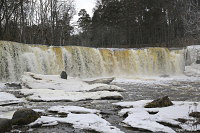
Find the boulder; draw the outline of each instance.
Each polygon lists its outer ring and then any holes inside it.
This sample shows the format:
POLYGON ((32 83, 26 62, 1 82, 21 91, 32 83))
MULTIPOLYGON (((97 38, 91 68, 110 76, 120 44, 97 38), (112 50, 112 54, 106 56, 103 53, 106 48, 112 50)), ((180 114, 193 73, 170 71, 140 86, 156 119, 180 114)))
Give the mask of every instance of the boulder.
POLYGON ((200 112, 193 112, 189 114, 189 116, 197 118, 200 118, 200 112))
POLYGON ((154 108, 163 107, 167 107, 173 105, 173 104, 168 97, 169 96, 166 96, 155 100, 151 102, 146 104, 144 107, 147 108, 154 108))
POLYGON ((31 109, 28 109, 24 108, 26 109, 21 109, 16 111, 13 116, 12 119, 12 124, 15 125, 24 125, 29 124, 33 122, 39 118, 40 116, 39 114, 31 109))
POLYGON ((61 78, 63 79, 67 79, 67 73, 64 71, 62 71, 60 75, 61 78))
POLYGON ((197 59, 196 64, 200 64, 200 60, 198 60, 197 59))
POLYGON ((9 119, 0 118, 0 131, 1 133, 8 132, 12 129, 12 121, 9 119))

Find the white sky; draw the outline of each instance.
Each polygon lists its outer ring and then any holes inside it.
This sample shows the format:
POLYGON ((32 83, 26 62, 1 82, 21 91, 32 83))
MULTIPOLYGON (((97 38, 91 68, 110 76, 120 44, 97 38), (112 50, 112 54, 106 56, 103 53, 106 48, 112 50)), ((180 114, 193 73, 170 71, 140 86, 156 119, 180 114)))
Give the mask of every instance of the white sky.
POLYGON ((92 17, 93 12, 92 11, 95 6, 96 0, 75 0, 76 7, 77 13, 74 17, 74 21, 77 21, 78 19, 78 13, 80 10, 81 9, 86 9, 87 13, 91 15, 89 16, 92 17))

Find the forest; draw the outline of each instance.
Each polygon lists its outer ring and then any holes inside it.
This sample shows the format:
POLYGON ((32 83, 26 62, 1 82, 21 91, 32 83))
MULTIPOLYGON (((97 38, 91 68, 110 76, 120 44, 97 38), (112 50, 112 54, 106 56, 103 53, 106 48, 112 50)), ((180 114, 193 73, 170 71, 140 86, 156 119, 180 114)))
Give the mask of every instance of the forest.
POLYGON ((52 46, 56 46, 75 45, 95 47, 110 47, 129 48, 152 47, 182 47, 187 45, 198 44, 200 41, 199 37, 200 35, 200 0, 97 0, 96 5, 93 10, 93 16, 90 16, 85 9, 81 9, 80 11, 76 11, 74 1, 72 0, 0 0, 0 40, 12 41, 30 44, 42 44, 52 46), (74 16, 77 12, 79 17, 78 22, 72 22, 74 16))

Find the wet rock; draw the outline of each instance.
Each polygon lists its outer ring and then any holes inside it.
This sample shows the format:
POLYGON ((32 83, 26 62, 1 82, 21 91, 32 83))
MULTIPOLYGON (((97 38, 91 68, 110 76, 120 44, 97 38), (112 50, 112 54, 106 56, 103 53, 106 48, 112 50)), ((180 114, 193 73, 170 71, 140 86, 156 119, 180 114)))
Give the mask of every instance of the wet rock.
POLYGON ((109 84, 116 78, 113 77, 111 78, 103 78, 90 81, 85 81, 86 83, 91 84, 101 83, 105 84, 109 84))
POLYGON ((123 96, 119 95, 117 96, 106 96, 101 98, 101 100, 122 100, 123 98, 123 96))
POLYGON ((148 102, 146 106, 145 104, 145 108, 154 108, 163 107, 167 107, 173 105, 173 104, 168 97, 169 96, 165 96, 165 97, 160 98, 153 101, 149 103, 148 102))
POLYGON ((21 89, 22 87, 20 83, 6 83, 5 86, 6 84, 6 88, 10 88, 21 89))
POLYGON ((62 71, 60 75, 61 78, 63 79, 67 79, 67 73, 64 71, 62 71))
POLYGON ((198 60, 197 59, 196 64, 200 64, 200 60, 198 60))
POLYGON ((189 114, 189 116, 197 118, 200 118, 200 112, 193 112, 189 114))
POLYGON ((12 121, 9 119, 0 118, 0 132, 2 133, 10 131, 12 128, 12 121))
POLYGON ((182 123, 186 123, 188 120, 183 118, 179 118, 176 120, 182 123))
POLYGON ((21 110, 17 110, 14 114, 12 118, 12 124, 15 125, 24 125, 29 124, 33 122, 39 118, 40 116, 39 114, 31 109, 19 109, 21 110))

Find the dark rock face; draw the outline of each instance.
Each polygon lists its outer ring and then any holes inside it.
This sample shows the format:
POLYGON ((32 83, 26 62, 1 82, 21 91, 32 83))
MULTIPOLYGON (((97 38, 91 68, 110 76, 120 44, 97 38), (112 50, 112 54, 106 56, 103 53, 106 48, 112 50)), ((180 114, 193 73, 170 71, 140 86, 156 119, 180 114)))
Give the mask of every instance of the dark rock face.
POLYGON ((15 125, 24 125, 29 124, 33 122, 39 118, 40 116, 39 114, 31 109, 21 109, 17 111, 16 111, 13 116, 12 119, 12 124, 15 125))
POLYGON ((12 121, 9 119, 0 118, 0 131, 1 133, 8 132, 12 129, 12 121))
POLYGON ((64 71, 62 71, 60 77, 63 79, 67 79, 67 73, 64 71))
POLYGON ((197 59, 196 64, 200 64, 200 60, 198 60, 197 59))
POLYGON ((168 96, 166 96, 155 100, 151 102, 146 105, 145 104, 145 108, 154 108, 163 107, 167 107, 173 105, 173 103, 169 100, 168 96))
POLYGON ((200 112, 193 112, 189 114, 189 116, 197 118, 200 118, 200 112))

